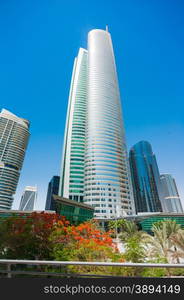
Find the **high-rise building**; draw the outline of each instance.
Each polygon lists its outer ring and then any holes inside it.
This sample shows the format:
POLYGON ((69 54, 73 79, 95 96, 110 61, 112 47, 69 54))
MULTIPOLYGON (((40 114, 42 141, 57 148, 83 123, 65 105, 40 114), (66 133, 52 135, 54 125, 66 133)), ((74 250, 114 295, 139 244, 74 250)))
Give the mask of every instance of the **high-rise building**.
POLYGON ((88 37, 88 50, 80 49, 77 58, 75 59, 69 97, 62 162, 60 185, 59 195, 74 200, 84 202, 95 207, 94 217, 98 218, 109 218, 120 217, 126 214, 132 214, 134 211, 134 205, 129 166, 126 147, 119 88, 115 61, 110 33, 107 31, 96 29, 89 32, 88 37))
POLYGON ((20 203, 19 210, 28 211, 33 210, 36 202, 37 196, 37 187, 30 186, 26 186, 22 196, 21 199, 20 203))
POLYGON ((53 195, 58 195, 59 189, 59 185, 60 177, 58 176, 53 176, 50 182, 49 183, 47 192, 47 196, 46 201, 45 210, 55 210, 56 208, 55 203, 55 199, 54 201, 53 195))
POLYGON ((162 191, 159 172, 157 164, 155 155, 153 153, 151 145, 146 141, 140 141, 131 148, 130 153, 130 166, 131 170, 133 187, 135 204, 136 212, 153 212, 162 211, 162 191))
POLYGON ((175 180, 170 174, 161 174, 160 177, 162 186, 163 196, 163 200, 162 200, 164 212, 168 212, 181 213, 183 212, 183 210, 180 199, 178 191, 175 180))
POLYGON ((84 166, 85 144, 86 119, 87 91, 87 50, 80 48, 78 55, 75 59, 74 64, 72 77, 69 97, 67 117, 66 122, 64 142, 62 162, 60 188, 59 195, 82 203, 84 196, 84 166))
POLYGON ((29 121, 18 117, 7 110, 3 109, 0 114, 0 209, 11 209, 12 204, 13 200, 13 195, 15 194, 23 162, 28 142, 29 134, 29 121))

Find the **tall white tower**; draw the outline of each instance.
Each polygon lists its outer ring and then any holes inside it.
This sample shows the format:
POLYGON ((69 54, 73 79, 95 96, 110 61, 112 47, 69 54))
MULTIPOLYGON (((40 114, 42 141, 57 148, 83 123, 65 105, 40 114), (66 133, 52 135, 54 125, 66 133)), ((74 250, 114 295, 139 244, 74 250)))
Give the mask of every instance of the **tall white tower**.
POLYGON ((12 204, 13 200, 13 196, 16 190, 20 174, 28 142, 29 134, 29 121, 18 117, 7 110, 3 109, 0 114, 0 209, 11 209, 12 204))
POLYGON ((95 207, 95 214, 97 218, 107 218, 120 217, 126 214, 131 214, 133 207, 133 199, 129 173, 129 168, 127 158, 127 154, 122 116, 120 95, 115 61, 110 33, 107 31, 95 29, 89 32, 88 37, 88 89, 86 131, 85 171, 85 189, 84 202, 95 207))
POLYGON ((95 207, 95 217, 104 219, 107 218, 115 218, 134 213, 134 204, 127 153, 122 116, 121 103, 115 61, 110 33, 106 30, 95 29, 89 32, 88 37, 88 50, 80 50, 78 57, 75 61, 70 91, 67 119, 65 131, 65 140, 63 153, 61 177, 60 188, 60 195, 75 200, 84 202, 95 207), (77 125, 74 121, 74 110, 79 107, 81 110, 77 120, 77 125), (79 189, 81 198, 76 196, 77 189, 79 189), (75 132, 77 136, 71 136, 71 132, 75 132), (78 131, 74 130, 76 124, 78 131), (80 100, 83 103, 79 106, 80 100), (81 58, 85 56, 85 60, 81 58), (79 151, 84 154, 81 155, 79 151))

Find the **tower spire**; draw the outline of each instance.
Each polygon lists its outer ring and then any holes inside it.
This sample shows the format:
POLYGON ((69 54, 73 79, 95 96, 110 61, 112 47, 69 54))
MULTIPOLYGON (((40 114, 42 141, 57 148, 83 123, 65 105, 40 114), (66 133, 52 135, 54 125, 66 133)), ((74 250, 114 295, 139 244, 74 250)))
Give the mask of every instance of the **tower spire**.
POLYGON ((106 30, 108 33, 108 25, 106 25, 106 30))

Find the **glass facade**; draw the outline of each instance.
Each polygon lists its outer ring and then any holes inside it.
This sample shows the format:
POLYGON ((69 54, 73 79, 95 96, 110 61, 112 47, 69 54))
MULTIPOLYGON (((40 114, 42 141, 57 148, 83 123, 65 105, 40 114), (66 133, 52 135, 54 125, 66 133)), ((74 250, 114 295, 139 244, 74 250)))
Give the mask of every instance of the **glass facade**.
POLYGON ((96 29, 89 32, 88 37, 88 51, 80 48, 78 56, 75 60, 71 84, 65 133, 65 138, 61 172, 61 178, 59 195, 68 198, 91 205, 95 208, 94 218, 109 218, 120 217, 126 214, 132 214, 134 211, 134 204, 130 173, 126 147, 119 89, 115 62, 110 32, 96 29))
POLYGON ((86 97, 87 63, 87 50, 80 48, 78 55, 75 59, 72 78, 69 99, 67 118, 66 124, 64 148, 62 162, 62 169, 60 185, 59 194, 65 197, 79 202, 83 202, 84 190, 84 163, 85 141, 85 134, 86 112, 86 97))
POLYGON ((134 194, 134 198, 135 202, 136 212, 151 212, 162 211, 162 206, 161 202, 162 196, 162 192, 159 172, 155 156, 152 151, 151 145, 146 141, 141 141, 133 146, 130 151, 130 163, 132 178, 134 194))
POLYGON ((13 114, 7 110, 3 109, 0 114, 0 209, 11 209, 12 204, 13 200, 13 196, 16 190, 20 174, 28 142, 29 134, 29 122, 26 120, 18 117, 13 114))
POLYGON ((164 211, 167 212, 174 212, 179 213, 183 212, 183 210, 178 192, 178 191, 175 180, 174 179, 170 174, 163 174, 160 176, 163 193, 163 203, 164 211))
POLYGON ((60 177, 58 176, 53 176, 50 182, 49 183, 47 192, 47 196, 46 201, 45 210, 55 210, 55 202, 53 198, 53 194, 56 195, 58 195, 59 189, 59 185, 60 177))
POLYGON ((88 92, 87 115, 86 138, 85 169, 85 194, 84 199, 85 203, 92 204, 95 208, 95 218, 110 218, 123 216, 125 214, 132 214, 133 204, 132 192, 129 174, 129 168, 127 160, 127 155, 122 116, 121 104, 116 67, 111 38, 109 32, 102 30, 92 30, 88 35, 88 92))
POLYGON ((159 221, 170 220, 174 221, 178 224, 181 225, 181 228, 184 229, 184 215, 182 214, 178 214, 176 215, 158 215, 147 217, 141 217, 143 218, 139 220, 138 223, 140 225, 140 229, 151 234, 152 233, 151 229, 154 223, 158 222, 159 221))
POLYGON ((55 196, 53 196, 56 203, 56 212, 61 215, 66 217, 66 219, 70 221, 71 224, 78 224, 84 222, 93 218, 94 209, 91 206, 68 199, 60 197, 58 197, 54 195, 55 196))
POLYGON ((27 186, 24 191, 23 195, 22 195, 20 203, 19 210, 28 211, 26 210, 32 211, 34 208, 37 196, 37 188, 35 187, 27 186))

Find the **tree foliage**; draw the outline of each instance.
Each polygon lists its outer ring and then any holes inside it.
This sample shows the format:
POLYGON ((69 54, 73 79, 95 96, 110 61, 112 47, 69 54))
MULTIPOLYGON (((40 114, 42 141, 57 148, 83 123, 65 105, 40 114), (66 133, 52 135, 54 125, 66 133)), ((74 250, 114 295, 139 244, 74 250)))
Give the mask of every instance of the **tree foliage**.
MULTIPOLYGON (((58 215, 44 212, 40 213, 34 212, 28 215, 14 215, 5 219, 0 224, 0 258, 15 259, 28 259, 74 261, 126 262, 125 261, 136 263, 145 262, 163 262, 167 263, 172 262, 179 262, 179 258, 184 258, 184 231, 175 221, 167 220, 155 223, 152 228, 153 235, 149 235, 142 231, 140 231, 135 223, 125 219, 117 221, 121 229, 121 235, 119 235, 123 243, 125 252, 120 254, 115 242, 113 242, 112 235, 113 230, 117 224, 113 221, 110 222, 110 230, 106 232, 100 228, 98 222, 92 220, 75 226, 70 224, 65 218, 58 215)), ((62 267, 63 272, 69 271, 73 273, 108 274, 127 276, 162 276, 171 275, 171 270, 159 269, 126 268, 93 266, 71 266, 69 267, 62 267)), ((172 274, 182 274, 182 271, 172 270, 172 274)))
POLYGON ((29 215, 16 215, 9 217, 3 221, 0 225, 0 254, 1 258, 22 259, 50 259, 51 255, 52 247, 52 243, 48 238, 58 222, 59 222, 66 226, 69 223, 64 218, 56 214, 51 214, 43 212, 40 213, 34 212, 29 215))
POLYGON ((126 241, 128 238, 138 234, 139 236, 138 228, 135 222, 134 221, 130 221, 125 219, 121 219, 119 220, 114 220, 109 222, 109 228, 114 230, 118 229, 116 230, 120 233, 119 236, 122 241, 126 241))
POLYGON ((111 232, 105 232, 99 229, 94 222, 86 222, 76 226, 68 226, 64 231, 62 227, 58 227, 52 234, 51 239, 54 243, 53 256, 54 254, 55 259, 63 260, 82 260, 86 261, 90 259, 93 261, 98 260, 102 260, 106 259, 113 253, 117 252, 117 249, 111 238, 111 232))
POLYGON ((148 256, 157 260, 157 259, 161 259, 165 261, 166 263, 170 263, 173 262, 173 259, 176 259, 176 262, 179 262, 178 259, 179 256, 177 256, 178 251, 176 245, 176 236, 177 238, 179 232, 184 232, 181 229, 180 225, 178 225, 175 221, 171 220, 163 220, 165 221, 160 221, 153 224, 152 228, 153 236, 144 234, 145 242, 146 245, 147 243, 148 256))

